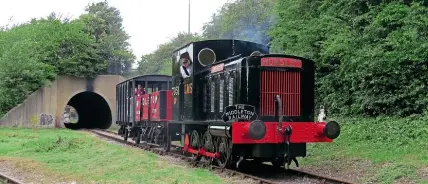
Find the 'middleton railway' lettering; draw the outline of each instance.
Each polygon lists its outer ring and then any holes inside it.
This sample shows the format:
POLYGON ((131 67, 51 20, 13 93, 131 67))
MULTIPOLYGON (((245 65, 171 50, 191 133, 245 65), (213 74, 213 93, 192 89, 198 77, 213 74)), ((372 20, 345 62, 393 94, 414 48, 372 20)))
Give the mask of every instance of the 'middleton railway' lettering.
POLYGON ((224 121, 237 120, 252 120, 257 119, 257 115, 255 112, 255 108, 252 106, 244 104, 238 104, 240 105, 236 105, 228 106, 226 107, 223 115, 223 119, 224 121))
POLYGON ((252 116, 254 116, 254 112, 246 110, 231 110, 233 111, 225 112, 226 117, 227 115, 228 117, 228 119, 251 119, 252 116))

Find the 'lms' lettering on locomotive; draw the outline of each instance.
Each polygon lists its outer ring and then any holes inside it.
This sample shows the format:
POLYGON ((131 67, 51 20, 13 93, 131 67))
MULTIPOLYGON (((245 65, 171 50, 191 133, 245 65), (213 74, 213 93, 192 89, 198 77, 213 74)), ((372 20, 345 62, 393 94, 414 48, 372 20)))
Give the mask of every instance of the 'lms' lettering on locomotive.
POLYGON ((222 117, 224 121, 237 120, 248 120, 252 121, 257 119, 258 117, 256 113, 255 112, 255 107, 250 105, 242 104, 236 104, 238 105, 234 105, 225 107, 224 113, 222 117))
POLYGON ((192 94, 192 83, 188 83, 190 84, 184 84, 184 94, 192 94))

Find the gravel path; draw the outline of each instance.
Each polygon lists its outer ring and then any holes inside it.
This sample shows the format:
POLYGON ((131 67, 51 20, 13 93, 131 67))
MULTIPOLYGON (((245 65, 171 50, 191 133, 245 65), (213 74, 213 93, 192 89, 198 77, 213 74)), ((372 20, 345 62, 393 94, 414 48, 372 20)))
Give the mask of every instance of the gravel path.
POLYGON ((0 168, 0 172, 11 177, 13 177, 17 179, 18 180, 22 181, 26 178, 22 175, 23 174, 18 172, 18 169, 15 168, 13 163, 12 163, 9 161, 4 160, 0 159, 0 163, 1 167, 0 168))
POLYGON ((357 183, 363 180, 373 176, 372 168, 375 166, 369 161, 361 159, 352 159, 338 158, 334 160, 328 160, 322 163, 319 163, 315 166, 304 166, 299 170, 320 174, 326 176, 343 179, 344 180, 357 183))
MULTIPOLYGON (((214 171, 215 175, 223 179, 224 182, 230 184, 257 184, 257 182, 251 179, 243 179, 239 177, 235 176, 229 176, 224 173, 221 173, 214 171)), ((158 155, 159 158, 166 161, 170 164, 181 165, 185 165, 189 167, 191 167, 188 162, 185 161, 175 157, 167 155, 158 155)), ((125 147, 129 147, 128 145, 114 141, 111 140, 97 135, 92 135, 94 136, 109 143, 125 147)))

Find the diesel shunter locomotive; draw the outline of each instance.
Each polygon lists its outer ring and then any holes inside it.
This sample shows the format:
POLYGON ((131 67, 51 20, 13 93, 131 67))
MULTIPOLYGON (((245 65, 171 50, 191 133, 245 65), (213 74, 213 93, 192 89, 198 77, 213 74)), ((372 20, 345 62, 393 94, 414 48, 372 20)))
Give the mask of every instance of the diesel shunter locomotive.
POLYGON ((172 76, 160 75, 148 75, 132 78, 117 85, 117 108, 119 133, 125 140, 132 137, 137 143, 157 145, 170 152, 171 144, 177 143, 179 148, 184 152, 191 154, 196 161, 203 157, 221 167, 239 166, 242 161, 247 159, 263 162, 271 162, 275 167, 289 166, 293 160, 298 167, 297 157, 306 157, 306 143, 325 142, 331 142, 340 135, 340 125, 334 121, 325 122, 325 118, 315 120, 314 87, 314 79, 315 67, 313 61, 301 57, 278 54, 270 54, 268 47, 260 44, 238 40, 206 40, 187 44, 173 52, 172 61, 172 76))

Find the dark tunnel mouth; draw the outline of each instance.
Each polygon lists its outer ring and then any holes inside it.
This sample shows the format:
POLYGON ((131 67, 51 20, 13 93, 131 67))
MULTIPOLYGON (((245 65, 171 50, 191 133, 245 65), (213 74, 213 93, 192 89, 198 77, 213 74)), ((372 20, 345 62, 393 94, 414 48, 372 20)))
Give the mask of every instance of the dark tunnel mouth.
POLYGON ((107 129, 111 126, 112 122, 112 114, 109 106, 107 102, 103 97, 98 94, 94 92, 82 92, 73 96, 66 105, 72 106, 76 110, 78 115, 78 119, 77 123, 73 124, 69 123, 64 123, 64 127, 71 129, 83 129, 81 128, 90 129, 107 129))

